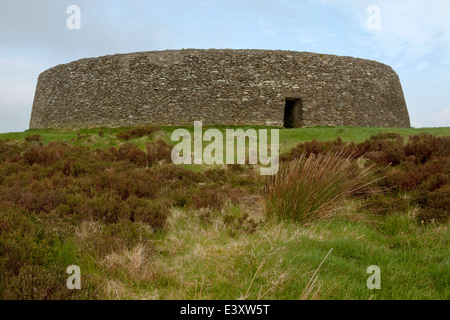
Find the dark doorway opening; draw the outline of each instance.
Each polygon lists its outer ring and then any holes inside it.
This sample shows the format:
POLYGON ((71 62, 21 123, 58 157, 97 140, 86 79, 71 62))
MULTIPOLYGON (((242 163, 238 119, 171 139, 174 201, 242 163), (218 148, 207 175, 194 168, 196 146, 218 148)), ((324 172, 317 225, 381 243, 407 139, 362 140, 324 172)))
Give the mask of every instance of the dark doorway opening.
POLYGON ((286 98, 285 104, 284 121, 284 127, 287 128, 291 128, 300 127, 301 125, 301 100, 299 99, 294 99, 286 98))

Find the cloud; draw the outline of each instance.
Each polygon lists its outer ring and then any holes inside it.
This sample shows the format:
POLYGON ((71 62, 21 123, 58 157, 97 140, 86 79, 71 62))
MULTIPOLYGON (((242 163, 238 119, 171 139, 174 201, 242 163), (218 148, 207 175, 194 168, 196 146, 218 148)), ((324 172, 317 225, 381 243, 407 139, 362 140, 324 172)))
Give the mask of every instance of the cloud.
POLYGON ((382 27, 379 33, 373 32, 373 39, 382 47, 388 47, 390 52, 394 55, 405 54, 410 58, 417 59, 434 52, 442 50, 450 54, 450 27, 448 15, 450 11, 450 2, 437 0, 431 1, 407 0, 409 1, 383 1, 381 6, 382 10, 381 15, 382 23, 382 27))
POLYGON ((19 131, 27 129, 30 116, 30 112, 35 90, 37 77, 39 73, 43 68, 41 65, 32 63, 17 58, 7 59, 0 57, 0 108, 2 116, 0 119, 0 132, 19 131))
POLYGON ((450 127, 450 105, 448 107, 440 110, 428 112, 423 112, 414 110, 410 112, 411 124, 412 126, 417 128, 420 127, 450 127))
POLYGON ((430 64, 430 62, 422 62, 418 64, 415 68, 415 70, 420 71, 426 69, 430 64))
POLYGON ((317 37, 312 33, 305 30, 298 29, 294 31, 296 35, 296 39, 302 43, 307 44, 309 44, 314 43, 318 41, 317 37))
POLYGON ((67 30, 66 21, 69 16, 66 11, 67 7, 72 4, 72 1, 64 0, 46 0, 34 1, 16 0, 8 2, 4 1, 0 6, 0 37, 2 41, 0 48, 2 52, 24 52, 32 50, 47 58, 64 62, 88 56, 95 56, 121 52, 129 52, 130 48, 135 50, 156 50, 170 47, 175 35, 181 33, 170 20, 166 22, 161 20, 162 16, 152 9, 150 3, 138 1, 113 1, 100 0, 96 1, 78 0, 77 4, 81 9, 81 30, 67 30))
POLYGON ((401 56, 411 59, 419 59, 431 53, 442 53, 443 56, 450 54, 450 24, 449 22, 450 2, 446 0, 435 0, 431 1, 421 0, 400 0, 396 1, 386 0, 377 1, 368 0, 352 5, 350 1, 336 1, 342 3, 346 3, 346 8, 352 8, 359 25, 360 29, 366 32, 366 36, 370 41, 372 49, 381 52, 387 56, 393 58, 401 56), (367 21, 370 16, 365 10, 371 5, 376 5, 380 8, 381 28, 378 30, 369 30, 367 26, 367 21))

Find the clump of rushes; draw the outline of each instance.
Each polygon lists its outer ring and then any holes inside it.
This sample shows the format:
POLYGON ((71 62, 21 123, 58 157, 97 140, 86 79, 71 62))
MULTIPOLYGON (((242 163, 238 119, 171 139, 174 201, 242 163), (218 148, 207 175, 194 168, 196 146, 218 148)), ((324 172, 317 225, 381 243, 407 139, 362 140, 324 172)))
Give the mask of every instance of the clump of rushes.
POLYGON ((343 204, 344 200, 351 196, 365 194, 370 186, 375 183, 378 179, 374 177, 374 170, 372 166, 366 166, 349 154, 345 148, 335 153, 329 152, 316 155, 312 154, 307 157, 303 155, 281 166, 279 172, 267 182, 265 198, 266 212, 269 219, 278 220, 289 220, 298 222, 305 225, 319 220, 328 219, 336 215, 343 204))

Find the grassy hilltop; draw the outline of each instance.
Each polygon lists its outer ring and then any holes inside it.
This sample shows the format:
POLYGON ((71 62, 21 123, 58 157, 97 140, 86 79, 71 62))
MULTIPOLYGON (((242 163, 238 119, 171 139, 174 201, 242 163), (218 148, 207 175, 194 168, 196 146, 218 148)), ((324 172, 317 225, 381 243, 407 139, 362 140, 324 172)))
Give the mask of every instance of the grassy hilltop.
POLYGON ((0 134, 0 299, 275 299, 450 299, 449 207, 450 203, 450 128, 401 129, 387 128, 321 127, 280 130, 281 166, 277 177, 261 177, 257 165, 175 165, 170 161, 172 128, 101 128, 81 130, 29 130, 24 132, 0 134), (77 264, 81 269, 82 290, 68 290, 66 267, 77 264), (381 270, 381 290, 367 289, 367 267, 377 265, 381 270))
MULTIPOLYGON (((344 141, 350 141, 361 142, 381 132, 394 132, 406 137, 423 133, 428 133, 437 136, 446 136, 450 135, 450 127, 434 128, 388 128, 366 127, 342 127, 319 127, 297 128, 292 129, 280 128, 280 144, 281 148, 291 148, 301 142, 314 140, 323 141, 332 140, 339 137, 344 141)), ((69 130, 33 129, 22 132, 6 133, 0 133, 0 139, 23 139, 30 135, 39 134, 43 143, 46 144, 51 141, 62 141, 70 143, 73 145, 85 145, 93 148, 118 147, 124 140, 117 137, 118 133, 125 132, 133 128, 95 128, 93 129, 69 130), (105 133, 100 137, 99 132, 105 133)), ((156 137, 161 137, 168 142, 170 141, 170 134, 178 127, 161 127, 156 137)), ((204 130, 211 128, 218 128, 222 130, 229 128, 233 129, 240 128, 245 130, 249 128, 261 129, 265 128, 269 130, 274 127, 252 126, 241 126, 237 127, 229 126, 205 126, 204 130)), ((143 136, 140 140, 139 137, 130 140, 139 147, 143 148, 146 142, 156 139, 153 137, 143 136)), ((193 133, 193 126, 184 127, 193 133)))

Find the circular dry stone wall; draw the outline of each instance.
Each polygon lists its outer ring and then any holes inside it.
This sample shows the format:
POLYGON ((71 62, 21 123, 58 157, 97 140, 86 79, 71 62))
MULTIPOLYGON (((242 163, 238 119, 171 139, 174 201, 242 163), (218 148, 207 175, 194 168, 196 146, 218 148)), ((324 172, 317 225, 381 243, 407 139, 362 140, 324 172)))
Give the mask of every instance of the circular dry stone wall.
POLYGON ((354 58, 303 52, 260 50, 204 50, 188 49, 120 54, 84 59, 54 67, 45 71, 39 76, 31 115, 30 128, 69 128, 114 127, 149 125, 193 125, 193 121, 203 121, 204 125, 220 124, 225 125, 265 125, 295 127, 322 125, 376 126, 381 127, 410 127, 410 121, 399 77, 391 67, 375 61, 354 58))

